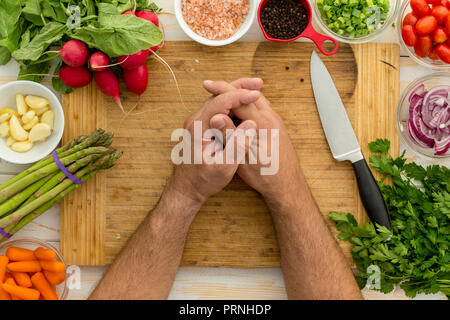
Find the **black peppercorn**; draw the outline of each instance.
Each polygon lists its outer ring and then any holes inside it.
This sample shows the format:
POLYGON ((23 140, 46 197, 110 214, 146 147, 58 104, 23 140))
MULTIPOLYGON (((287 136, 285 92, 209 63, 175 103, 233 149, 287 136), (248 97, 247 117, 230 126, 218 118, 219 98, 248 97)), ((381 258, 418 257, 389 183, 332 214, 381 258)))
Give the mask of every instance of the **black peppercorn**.
POLYGON ((306 9, 300 0, 269 0, 261 11, 261 23, 265 31, 273 38, 286 40, 294 38, 300 35, 305 29, 308 23, 308 15, 306 9))

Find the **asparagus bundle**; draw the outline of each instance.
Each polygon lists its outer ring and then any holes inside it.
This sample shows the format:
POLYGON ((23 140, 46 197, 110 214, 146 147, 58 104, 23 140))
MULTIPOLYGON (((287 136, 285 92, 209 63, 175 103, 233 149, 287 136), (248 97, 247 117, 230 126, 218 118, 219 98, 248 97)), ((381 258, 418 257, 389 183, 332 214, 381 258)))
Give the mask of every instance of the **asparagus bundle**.
MULTIPOLYGON (((57 202, 72 191, 78 188, 81 184, 76 184, 61 171, 51 155, 49 155, 0 186, 0 228, 8 235, 13 235, 27 224, 50 208, 57 202)), ((77 179, 84 182, 101 170, 111 168, 122 153, 110 148, 112 142, 113 134, 100 129, 93 132, 88 136, 81 136, 71 141, 56 151, 62 165, 77 179)), ((0 235, 0 243, 8 239, 5 235, 0 235)))

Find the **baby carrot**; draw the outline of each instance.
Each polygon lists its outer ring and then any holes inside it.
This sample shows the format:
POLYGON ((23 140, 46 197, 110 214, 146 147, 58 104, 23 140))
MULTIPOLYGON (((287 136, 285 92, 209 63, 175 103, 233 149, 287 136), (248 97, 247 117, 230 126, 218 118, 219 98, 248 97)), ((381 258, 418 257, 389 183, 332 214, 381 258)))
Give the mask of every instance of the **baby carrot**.
POLYGON ((0 288, 0 300, 11 300, 11 296, 2 288, 4 287, 0 288))
MULTIPOLYGON (((7 280, 5 282, 6 284, 15 285, 16 285, 16 283, 12 277, 10 275, 7 280)), ((21 300, 20 298, 14 295, 11 295, 11 300, 21 300)))
POLYGON ((38 260, 34 260, 30 261, 22 261, 10 263, 7 266, 10 271, 21 272, 38 272, 42 269, 40 264, 38 260))
POLYGON ((59 261, 51 261, 41 260, 40 263, 42 269, 53 272, 64 272, 65 270, 65 264, 59 261))
POLYGON ((6 284, 3 284, 3 289, 10 294, 22 299, 27 300, 38 300, 41 293, 37 290, 29 288, 24 288, 16 285, 12 285, 8 284, 4 283, 6 284))
POLYGON ((10 259, 6 256, 0 256, 0 284, 3 283, 6 271, 6 268, 8 264, 9 260, 10 259))
POLYGON ((62 272, 52 272, 45 270, 43 272, 45 276, 50 283, 55 286, 58 285, 64 281, 66 277, 64 273, 62 272))
POLYGON ((49 249, 41 248, 43 247, 38 247, 34 252, 35 255, 37 259, 42 260, 52 260, 56 258, 56 254, 53 250, 49 249))
POLYGON ((27 288, 32 286, 32 283, 30 277, 27 273, 23 272, 19 272, 11 271, 12 276, 13 276, 16 283, 20 286, 25 287, 27 288))
POLYGON ((55 291, 47 280, 42 272, 36 272, 31 278, 31 280, 34 286, 41 294, 44 298, 46 300, 58 300, 58 296, 57 296, 55 291))
POLYGON ((6 282, 8 279, 13 278, 10 272, 6 272, 4 278, 3 282, 6 282))
POLYGON ((12 261, 21 261, 36 260, 36 258, 33 251, 28 249, 16 247, 11 247, 7 249, 6 254, 8 258, 12 261))

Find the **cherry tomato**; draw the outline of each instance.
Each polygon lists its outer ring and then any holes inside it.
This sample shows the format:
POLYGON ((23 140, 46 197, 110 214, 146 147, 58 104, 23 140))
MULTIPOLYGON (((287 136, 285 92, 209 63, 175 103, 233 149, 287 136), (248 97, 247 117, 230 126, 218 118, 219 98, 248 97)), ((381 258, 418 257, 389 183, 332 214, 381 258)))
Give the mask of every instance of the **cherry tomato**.
POLYGON ((430 5, 434 5, 432 6, 437 5, 441 5, 442 0, 426 0, 426 2, 430 5))
POLYGON ((412 9, 414 12, 418 17, 422 17, 430 14, 431 10, 428 4, 425 0, 411 0, 410 4, 412 9))
POLYGON ((412 12, 406 15, 403 21, 403 26, 408 25, 415 26, 416 22, 418 21, 418 17, 412 12))
POLYGON ((419 19, 416 24, 415 27, 416 32, 420 35, 426 35, 430 33, 436 29, 437 25, 437 20, 434 16, 428 15, 430 16, 425 16, 419 19))
POLYGON ((439 44, 435 49, 436 52, 440 59, 444 62, 448 64, 450 64, 450 46, 449 46, 445 44, 439 44))
POLYGON ((442 0, 441 3, 441 5, 446 7, 446 8, 450 10, 450 0, 442 0))
POLYGON ((439 43, 445 43, 448 38, 447 34, 446 33, 442 27, 437 27, 432 33, 431 35, 434 42, 439 43))
POLYGON ((419 36, 416 44, 414 47, 415 51, 418 56, 423 58, 428 57, 431 52, 433 48, 433 44, 432 39, 429 35, 425 36, 419 36))
POLYGON ((404 25, 402 29, 402 36, 403 40, 406 45, 411 47, 415 45, 417 42, 417 36, 413 26, 411 25, 404 25))
POLYGON ((433 60, 439 60, 439 57, 436 52, 434 48, 429 55, 428 57, 433 60))
POLYGON ((432 8, 431 14, 437 19, 438 24, 443 25, 444 25, 446 17, 448 16, 450 12, 449 11, 445 6, 439 5, 432 8))
POLYGON ((450 46, 450 37, 449 37, 446 42, 446 45, 449 46, 450 46))
POLYGON ((445 30, 448 36, 450 37, 450 14, 446 17, 445 22, 445 30))

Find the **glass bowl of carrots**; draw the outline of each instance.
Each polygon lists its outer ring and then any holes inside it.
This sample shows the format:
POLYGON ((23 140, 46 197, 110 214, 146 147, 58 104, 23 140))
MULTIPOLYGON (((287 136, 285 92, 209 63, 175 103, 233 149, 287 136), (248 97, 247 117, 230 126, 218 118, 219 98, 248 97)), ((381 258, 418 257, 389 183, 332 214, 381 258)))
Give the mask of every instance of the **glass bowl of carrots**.
POLYGON ((65 300, 68 293, 68 288, 66 282, 66 265, 61 255, 57 249, 49 244, 33 238, 16 238, 0 244, 0 300, 65 300))
POLYGON ((405 0, 401 7, 397 22, 397 29, 399 40, 403 48, 414 61, 421 65, 432 69, 448 71, 450 67, 450 28, 450 0, 405 0))

